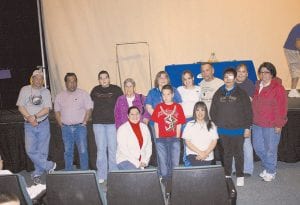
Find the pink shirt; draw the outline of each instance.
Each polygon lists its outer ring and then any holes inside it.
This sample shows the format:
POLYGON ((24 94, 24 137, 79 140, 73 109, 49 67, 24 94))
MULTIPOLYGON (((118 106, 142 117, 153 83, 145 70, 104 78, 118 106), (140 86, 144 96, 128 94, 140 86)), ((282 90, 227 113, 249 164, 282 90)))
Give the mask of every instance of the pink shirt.
POLYGON ((57 95, 55 100, 54 107, 55 112, 60 112, 61 114, 61 119, 62 123, 67 125, 78 124, 83 122, 86 111, 93 108, 93 102, 91 99, 90 95, 85 91, 77 88, 74 92, 64 91, 63 91, 57 95))

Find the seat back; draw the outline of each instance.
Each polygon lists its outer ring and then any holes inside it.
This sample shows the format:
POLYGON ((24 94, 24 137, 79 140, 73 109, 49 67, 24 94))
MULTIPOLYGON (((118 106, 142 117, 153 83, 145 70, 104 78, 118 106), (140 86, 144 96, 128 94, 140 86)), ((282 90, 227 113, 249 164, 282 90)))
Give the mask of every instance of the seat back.
POLYGON ((67 205, 84 205, 89 204, 98 205, 102 205, 104 200, 105 200, 104 195, 100 189, 99 184, 98 184, 95 171, 69 171, 71 172, 63 171, 58 171, 47 175, 46 178, 47 189, 46 190, 47 201, 49 205, 56 205, 60 204, 67 205))
POLYGON ((187 204, 192 205, 205 204, 216 205, 229 204, 231 203, 229 191, 226 183, 224 171, 223 167, 216 165, 212 166, 190 167, 182 167, 173 169, 171 201, 172 205, 180 205, 187 204))
POLYGON ((11 174, 9 175, 0 175, 0 192, 7 193, 12 193, 16 195, 19 198, 21 205, 32 205, 32 201, 30 198, 26 189, 26 183, 23 177, 24 176, 22 176, 18 174, 11 174))
POLYGON ((119 204, 126 205, 141 205, 139 204, 148 205, 153 205, 153 204, 157 205, 164 204, 164 200, 156 169, 147 169, 143 170, 118 171, 109 172, 108 176, 108 183, 107 200, 109 205, 119 204))

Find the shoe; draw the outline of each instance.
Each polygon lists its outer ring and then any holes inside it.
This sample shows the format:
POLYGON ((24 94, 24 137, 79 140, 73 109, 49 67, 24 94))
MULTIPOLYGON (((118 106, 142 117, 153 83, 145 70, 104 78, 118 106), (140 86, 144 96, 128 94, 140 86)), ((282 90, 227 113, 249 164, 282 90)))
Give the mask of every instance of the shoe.
POLYGON ((41 177, 39 176, 35 176, 34 175, 33 180, 34 185, 36 185, 41 184, 41 177))
POLYGON ((231 178, 231 176, 225 176, 225 178, 231 178))
POLYGON ((57 166, 55 162, 52 163, 54 163, 52 168, 48 170, 48 174, 50 174, 54 172, 56 168, 56 166, 57 166))
POLYGON ((275 174, 266 173, 264 177, 263 178, 264 181, 269 182, 270 182, 275 179, 275 174))
POLYGON ((300 93, 295 89, 291 89, 288 95, 288 97, 294 98, 293 97, 299 98, 300 97, 300 93))
POLYGON ((239 186, 244 186, 244 177, 237 177, 237 180, 236 185, 239 186))
POLYGON ((258 175, 262 178, 264 178, 267 172, 265 171, 267 170, 263 170, 263 172, 262 172, 258 175))
POLYGON ((105 180, 104 179, 100 179, 97 181, 101 184, 105 182, 105 180))

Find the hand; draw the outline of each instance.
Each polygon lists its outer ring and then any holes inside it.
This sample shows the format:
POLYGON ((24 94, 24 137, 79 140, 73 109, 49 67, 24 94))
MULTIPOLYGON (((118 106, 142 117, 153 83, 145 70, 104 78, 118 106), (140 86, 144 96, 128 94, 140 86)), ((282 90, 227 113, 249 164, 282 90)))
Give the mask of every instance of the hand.
POLYGON ((244 138, 249 138, 251 135, 251 130, 249 129, 245 129, 244 132, 244 138))
POLYGON ((197 156, 196 159, 199 160, 205 160, 208 156, 209 155, 205 152, 207 151, 200 151, 197 156))
POLYGON ((143 168, 141 167, 146 167, 146 163, 142 162, 140 162, 140 166, 138 167, 143 168))
POLYGON ((149 119, 145 118, 143 119, 143 123, 145 123, 147 125, 149 123, 149 119))
POLYGON ((275 128, 275 133, 279 134, 281 132, 282 128, 280 127, 275 127, 274 130, 275 128))

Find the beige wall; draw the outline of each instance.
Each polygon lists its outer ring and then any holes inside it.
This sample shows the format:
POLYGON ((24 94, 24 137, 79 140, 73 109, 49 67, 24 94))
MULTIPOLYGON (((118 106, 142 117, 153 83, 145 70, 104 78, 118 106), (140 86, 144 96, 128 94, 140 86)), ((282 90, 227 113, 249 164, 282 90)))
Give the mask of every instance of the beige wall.
MULTIPOLYGON (((282 47, 291 27, 300 22, 300 0, 294 0, 159 0, 43 0, 44 22, 52 90, 54 94, 63 88, 63 78, 65 73, 72 71, 77 73, 79 78, 79 86, 89 91, 97 84, 97 74, 102 68, 109 70, 113 84, 118 82, 115 44, 124 42, 147 41, 150 47, 152 73, 153 77, 157 71, 164 69, 164 65, 171 64, 193 63, 207 60, 213 50, 219 61, 252 59, 256 67, 264 61, 271 61, 278 68, 278 76, 282 78, 285 87, 290 88, 289 75, 282 47)), ((132 69, 133 73, 138 71, 132 69)))

